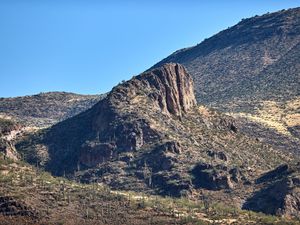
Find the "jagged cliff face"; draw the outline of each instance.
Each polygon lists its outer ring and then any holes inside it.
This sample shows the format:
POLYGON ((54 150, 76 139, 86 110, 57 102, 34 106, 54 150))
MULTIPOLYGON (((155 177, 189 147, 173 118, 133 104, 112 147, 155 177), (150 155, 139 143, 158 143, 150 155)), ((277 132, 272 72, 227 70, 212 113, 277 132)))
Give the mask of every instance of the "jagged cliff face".
POLYGON ((160 108, 163 113, 169 113, 178 117, 181 117, 184 112, 185 114, 188 110, 196 105, 196 100, 194 94, 194 86, 193 81, 190 75, 188 74, 183 66, 178 64, 167 64, 161 69, 157 69, 144 74, 135 78, 141 82, 137 87, 141 88, 145 87, 154 91, 148 96, 154 100, 160 108))
POLYGON ((160 68, 147 72, 135 77, 131 80, 118 87, 114 88, 107 98, 116 109, 124 110, 128 105, 133 105, 138 103, 139 98, 150 103, 153 110, 158 110, 167 115, 172 115, 180 118, 184 112, 185 113, 197 104, 194 94, 194 85, 191 77, 182 65, 171 63, 172 64, 167 64, 160 68))
MULTIPOLYGON (((162 67, 142 74, 114 88, 103 100, 98 103, 91 109, 81 114, 52 127, 46 134, 44 141, 51 156, 49 165, 55 173, 61 173, 64 169, 59 168, 66 165, 56 162, 57 159, 62 159, 62 155, 68 157, 64 150, 69 150, 76 149, 69 162, 74 165, 81 164, 84 166, 91 167, 112 160, 122 153, 136 151, 146 146, 158 142, 164 134, 163 128, 156 120, 160 117, 166 121, 180 121, 182 117, 196 106, 194 91, 193 81, 191 77, 186 71, 184 67, 178 64, 167 64, 162 67)), ((31 160, 46 161, 43 158, 37 159, 35 153, 31 160)))
POLYGON ((218 113, 196 104, 192 78, 181 65, 172 63, 144 73, 116 87, 102 100, 89 110, 41 132, 16 146, 26 156, 27 160, 35 164, 38 163, 46 169, 57 175, 65 174, 70 177, 74 176, 84 182, 98 182, 107 184, 113 188, 176 196, 193 196, 206 195, 211 201, 220 200, 241 206, 242 202, 241 196, 249 196, 255 189, 254 183, 256 178, 269 169, 274 168, 279 164, 288 162, 292 159, 288 155, 283 155, 266 145, 241 133, 233 118, 218 113), (228 190, 236 195, 228 195, 228 190))

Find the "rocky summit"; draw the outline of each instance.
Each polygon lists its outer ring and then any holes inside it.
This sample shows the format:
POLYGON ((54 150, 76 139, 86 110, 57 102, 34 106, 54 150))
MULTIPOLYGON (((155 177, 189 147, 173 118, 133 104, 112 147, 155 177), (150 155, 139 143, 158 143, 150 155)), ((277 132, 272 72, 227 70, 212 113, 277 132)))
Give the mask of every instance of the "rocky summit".
MULTIPOLYGON (((71 125, 77 128, 72 130, 72 136, 68 131, 65 135, 69 137, 78 136, 76 146, 80 146, 78 153, 78 162, 86 166, 94 166, 104 161, 111 159, 119 152, 127 152, 139 150, 142 147, 157 141, 162 133, 159 123, 153 122, 160 116, 169 120, 179 121, 190 110, 196 106, 196 102, 193 87, 193 82, 190 76, 182 66, 178 64, 168 64, 163 67, 143 74, 114 88, 108 96, 97 104, 90 110, 70 119, 58 124, 47 131, 46 140, 64 129, 69 129, 71 125), (77 120, 81 122, 73 124, 77 120)), ((66 141, 61 144, 66 144, 66 141)), ((56 151, 52 153, 56 154, 56 151)))
POLYGON ((89 110, 69 119, 57 124, 50 128, 28 137, 16 146, 29 162, 37 164, 56 175, 65 175, 70 178, 79 180, 86 183, 103 183, 117 190, 140 191, 144 193, 167 195, 178 197, 183 196, 193 199, 207 199, 207 201, 222 201, 235 206, 242 207, 245 203, 245 199, 250 199, 252 195, 268 185, 256 184, 256 179, 281 164, 291 163, 295 158, 280 152, 254 138, 248 136, 241 131, 232 117, 224 115, 197 104, 194 94, 193 80, 181 64, 170 63, 144 73, 115 87, 106 97, 89 110))
POLYGON ((183 67, 177 64, 168 64, 163 67, 141 75, 136 77, 120 86, 116 87, 106 99, 95 106, 96 113, 92 121, 93 131, 96 131, 99 142, 85 145, 86 149, 95 149, 93 150, 83 151, 79 161, 86 165, 95 165, 102 162, 105 158, 108 159, 114 155, 118 151, 135 151, 146 145, 156 140, 159 136, 160 130, 151 126, 152 122, 144 118, 148 115, 147 111, 157 114, 162 113, 166 118, 180 119, 185 113, 196 105, 193 87, 193 82, 190 76, 183 67), (89 155, 89 153, 94 154, 96 148, 99 154, 104 153, 104 158, 100 157, 97 161, 95 155, 89 155), (94 159, 93 163, 89 161, 84 159, 94 159), (141 114, 143 110, 145 114, 141 114))

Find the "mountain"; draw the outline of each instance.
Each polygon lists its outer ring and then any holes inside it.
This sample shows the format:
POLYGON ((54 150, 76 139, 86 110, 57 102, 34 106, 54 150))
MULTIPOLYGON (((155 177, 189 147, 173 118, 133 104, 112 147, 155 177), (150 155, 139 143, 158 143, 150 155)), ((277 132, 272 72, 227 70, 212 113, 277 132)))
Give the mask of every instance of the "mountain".
POLYGON ((236 25, 217 34, 195 46, 177 51, 155 65, 154 68, 169 62, 180 63, 184 65, 192 76, 195 82, 196 97, 199 102, 208 106, 224 112, 240 120, 240 127, 250 135, 261 139, 266 143, 287 152, 299 153, 300 139, 300 115, 299 111, 300 97, 300 7, 245 19, 236 25))
POLYGON ((185 196, 191 198, 204 198, 211 202, 221 202, 241 208, 253 194, 270 184, 256 184, 256 180, 281 164, 292 164, 298 158, 291 155, 283 154, 279 151, 240 131, 233 118, 197 104, 194 93, 194 82, 183 66, 171 63, 144 73, 114 88, 109 94, 90 109, 74 117, 68 119, 25 139, 17 145, 17 149, 22 153, 29 162, 44 168, 55 175, 62 175, 88 183, 103 183, 116 190, 137 191, 150 194, 170 195, 176 197, 185 196))
POLYGON ((242 20, 240 23, 209 38, 194 47, 184 49, 177 51, 154 66, 155 67, 168 62, 177 62, 185 65, 188 70, 194 78, 197 98, 200 103, 222 103, 229 102, 233 100, 242 100, 250 98, 265 100, 292 99, 299 94, 299 71, 300 21, 300 8, 285 10, 277 12, 242 20))
POLYGON ((47 93, 41 93, 36 95, 20 97, 10 98, 0 98, 0 118, 14 120, 26 126, 36 127, 40 128, 49 126, 80 113, 81 112, 86 110, 91 107, 101 99, 101 95, 81 95, 72 93, 62 92, 49 92, 47 93))
POLYGON ((81 96, 65 93, 49 93, 14 99, 3 99, 3 114, 0 121, 0 223, 12 224, 9 216, 13 216, 13 222, 20 218, 19 225, 28 219, 31 223, 60 224, 64 222, 86 224, 259 224, 298 224, 300 215, 300 178, 299 149, 300 144, 299 99, 299 17, 300 7, 247 19, 191 48, 180 50, 145 72, 115 87, 105 96, 81 96), (40 128, 31 133, 32 125, 40 128), (19 159, 24 159, 29 165, 19 159), (42 171, 47 170, 51 175, 42 171))

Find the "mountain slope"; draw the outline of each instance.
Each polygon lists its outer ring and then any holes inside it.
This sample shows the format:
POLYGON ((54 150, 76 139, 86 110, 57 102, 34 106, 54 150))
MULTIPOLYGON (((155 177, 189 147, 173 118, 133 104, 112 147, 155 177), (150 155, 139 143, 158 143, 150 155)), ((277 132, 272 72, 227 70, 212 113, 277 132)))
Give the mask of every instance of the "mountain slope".
POLYGON ((239 120, 241 128, 254 137, 263 137, 264 142, 271 144, 275 148, 279 147, 282 151, 299 153, 300 139, 299 133, 300 121, 300 114, 299 110, 300 96, 300 8, 296 8, 267 14, 243 20, 235 26, 221 32, 193 47, 180 50, 172 54, 154 66, 154 68, 168 62, 182 63, 193 77, 195 83, 196 97, 199 102, 227 113, 239 120))
POLYGON ((282 92, 280 96, 275 96, 271 89, 262 90, 264 97, 272 96, 272 98, 294 96, 299 93, 299 61, 300 23, 300 8, 285 10, 274 13, 242 20, 241 22, 234 26, 217 34, 212 37, 193 47, 180 50, 171 55, 154 66, 155 67, 163 64, 167 62, 177 62, 185 65, 195 80, 197 99, 202 103, 222 103, 227 102, 235 98, 243 98, 242 94, 246 93, 256 99, 256 93, 250 93, 244 89, 249 87, 253 88, 257 85, 252 82, 259 84, 261 79, 266 82, 259 85, 265 86, 272 78, 274 83, 277 81, 276 88, 280 88, 282 92), (278 65, 278 64, 288 63, 290 65, 278 65), (278 82, 279 79, 285 83, 278 82), (245 92, 241 93, 239 88, 245 92), (279 73, 275 72, 279 69, 279 73), (292 85, 290 89, 288 85, 292 85), (237 92, 234 91, 238 88, 237 92))
POLYGON ((0 117, 5 118, 9 118, 17 121, 27 126, 40 127, 44 127, 52 125, 67 118, 71 117, 89 108, 101 99, 101 95, 80 95, 71 93, 61 92, 51 92, 47 93, 43 93, 31 96, 18 97, 14 98, 0 98, 0 117))
POLYGON ((27 139, 17 145, 17 149, 23 153, 28 161, 34 164, 38 164, 56 175, 66 175, 88 183, 93 182, 104 183, 115 189, 132 190, 165 195, 180 196, 188 196, 192 198, 204 197, 212 201, 221 201, 241 207, 245 198, 259 188, 254 185, 255 181, 259 176, 283 163, 288 163, 296 158, 287 154, 283 154, 267 145, 240 132, 233 118, 216 112, 196 104, 192 79, 183 66, 176 64, 167 64, 159 68, 152 70, 135 77, 131 80, 116 87, 102 100, 89 110, 62 122, 27 139))

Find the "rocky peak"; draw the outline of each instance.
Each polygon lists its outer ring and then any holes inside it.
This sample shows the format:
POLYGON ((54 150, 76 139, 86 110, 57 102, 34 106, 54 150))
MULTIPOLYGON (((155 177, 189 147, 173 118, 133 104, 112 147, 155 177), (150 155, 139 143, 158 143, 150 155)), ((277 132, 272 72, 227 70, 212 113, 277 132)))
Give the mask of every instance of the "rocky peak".
MULTIPOLYGON (((197 104, 194 92, 194 84, 191 76, 190 76, 182 65, 174 63, 168 63, 159 68, 148 71, 117 87, 113 91, 110 96, 117 105, 124 106, 117 101, 132 100, 138 96, 141 97, 147 97, 148 103, 152 103, 151 109, 154 107, 158 108, 164 114, 180 117, 190 109, 197 104)), ((134 102, 129 101, 129 105, 134 102)))
POLYGON ((171 63, 164 65, 160 68, 145 72, 138 76, 115 87, 109 95, 95 106, 92 110, 93 111, 92 122, 93 130, 96 134, 96 139, 92 140, 92 144, 86 144, 82 145, 80 160, 84 165, 93 166, 111 159, 119 153, 124 152, 135 151, 141 149, 144 145, 155 142, 160 139, 159 129, 153 127, 153 121, 149 118, 155 118, 159 115, 164 116, 168 119, 175 119, 180 118, 197 104, 195 99, 193 81, 191 77, 186 71, 184 67, 178 64, 171 63))
POLYGON ((146 83, 147 86, 155 90, 156 88, 156 92, 151 94, 150 96, 157 101, 160 107, 163 112, 167 112, 176 116, 180 116, 184 113, 189 109, 197 104, 194 93, 194 84, 191 76, 190 76, 182 65, 173 63, 169 63, 157 69, 152 70, 141 75, 136 78, 146 83))

